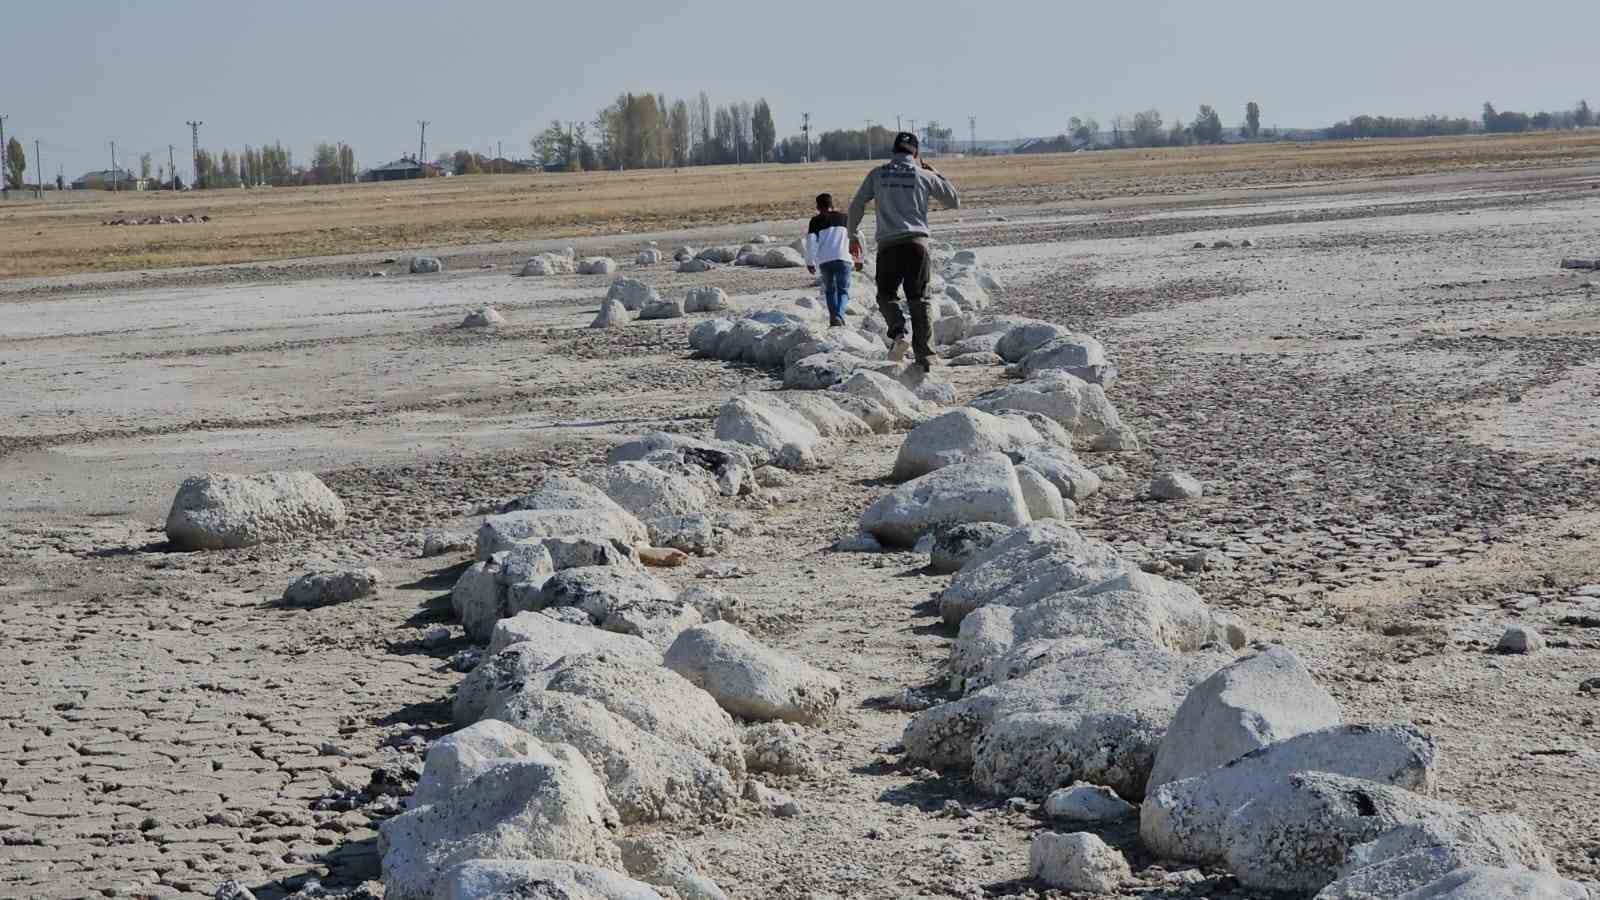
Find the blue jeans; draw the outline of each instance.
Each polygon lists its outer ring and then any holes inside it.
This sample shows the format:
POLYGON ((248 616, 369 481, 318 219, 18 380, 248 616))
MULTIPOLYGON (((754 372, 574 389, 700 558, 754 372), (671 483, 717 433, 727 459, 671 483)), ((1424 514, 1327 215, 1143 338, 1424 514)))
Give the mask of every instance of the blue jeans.
POLYGON ((853 267, 851 261, 841 260, 834 260, 820 264, 821 282, 830 320, 843 321, 849 300, 849 289, 853 267))

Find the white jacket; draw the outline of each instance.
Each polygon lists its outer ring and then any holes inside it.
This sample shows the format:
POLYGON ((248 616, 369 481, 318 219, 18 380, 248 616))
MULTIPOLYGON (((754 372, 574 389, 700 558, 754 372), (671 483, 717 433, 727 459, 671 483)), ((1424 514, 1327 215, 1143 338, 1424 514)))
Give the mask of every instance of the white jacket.
POLYGON ((812 218, 805 243, 807 266, 815 266, 832 261, 854 262, 849 250, 849 235, 846 215, 839 211, 828 211, 812 218))

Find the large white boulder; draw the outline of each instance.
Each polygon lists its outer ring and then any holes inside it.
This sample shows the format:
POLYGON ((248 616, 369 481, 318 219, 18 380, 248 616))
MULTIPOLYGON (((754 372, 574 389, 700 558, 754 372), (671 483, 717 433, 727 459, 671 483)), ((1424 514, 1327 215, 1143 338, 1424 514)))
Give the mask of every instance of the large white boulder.
POLYGON ((553 673, 553 666, 563 658, 599 653, 614 659, 637 662, 644 665, 658 665, 661 660, 661 651, 640 637, 606 631, 587 624, 570 624, 539 612, 526 612, 496 622, 484 658, 459 684, 453 703, 452 718, 456 725, 463 726, 480 720, 487 709, 499 700, 521 691, 529 684, 543 685, 553 673))
POLYGON ((732 398, 723 406, 715 422, 715 435, 720 440, 736 442, 754 448, 756 456, 762 464, 769 462, 782 468, 794 470, 810 470, 818 465, 817 452, 823 437, 812 424, 796 413, 778 403, 765 402, 754 394, 732 398))
POLYGON ((799 268, 805 266, 805 259, 801 252, 789 247, 779 247, 767 251, 762 256, 762 265, 767 268, 799 268))
POLYGON ((1432 739, 1408 726, 1343 725, 1304 734, 1265 747, 1198 776, 1153 787, 1141 808, 1140 834, 1144 844, 1161 858, 1192 862, 1219 862, 1225 853, 1230 818, 1253 802, 1265 785, 1280 783, 1296 772, 1325 772, 1431 794, 1439 757, 1432 739))
POLYGON ((722 358, 721 349, 724 339, 735 330, 734 320, 723 318, 704 320, 691 328, 688 339, 690 348, 697 357, 717 359, 722 358))
POLYGON ((1031 518, 1035 521, 1050 519, 1066 520, 1068 516, 1061 492, 1045 477, 1032 469, 1021 466, 1016 466, 1016 476, 1031 518))
POLYGON ((1042 832, 1035 835, 1029 853, 1030 875, 1050 886, 1072 891, 1099 894, 1115 893, 1122 882, 1132 878, 1130 866, 1122 853, 1108 846, 1095 834, 1084 832, 1066 834, 1042 832))
POLYGON ((614 259, 607 257, 587 257, 577 261, 576 270, 578 275, 610 275, 617 272, 618 266, 614 259))
POLYGON ((948 624, 959 624, 966 615, 984 604, 1027 606, 1047 596, 1099 583, 1128 570, 1128 566, 1108 543, 1086 537, 1066 524, 1051 520, 1016 529, 970 558, 940 597, 941 615, 948 624))
POLYGON ((715 442, 661 432, 652 432, 616 446, 606 454, 608 464, 630 461, 648 461, 660 468, 666 465, 663 455, 669 453, 682 465, 696 467, 710 476, 723 496, 734 496, 751 491, 754 487, 753 466, 748 455, 740 445, 729 442, 715 442))
MULTIPOLYGON (((846 405, 856 406, 864 409, 856 398, 840 395, 838 402, 828 393, 817 391, 786 391, 770 395, 771 400, 782 404, 808 422, 825 438, 842 437, 862 437, 878 431, 846 405)), ((880 413, 885 419, 888 413, 880 413)))
POLYGON ((739 248, 735 246, 720 246, 707 248, 701 251, 696 255, 696 259, 719 264, 731 264, 739 257, 739 248))
POLYGON ((476 541, 478 559, 484 560, 517 544, 547 538, 586 539, 597 541, 617 541, 626 546, 633 546, 648 539, 648 531, 638 519, 624 510, 590 509, 575 510, 532 509, 487 516, 478 529, 476 541))
POLYGON ((683 308, 686 313, 709 312, 717 312, 726 310, 730 307, 728 295, 722 288, 705 286, 689 290, 684 301, 683 308))
MULTIPOLYGON (((783 383, 785 388, 816 391, 827 389, 844 382, 867 365, 867 360, 849 353, 835 350, 814 353, 800 358, 785 366, 783 383)), ((799 349, 805 349, 816 345, 808 344, 799 349)))
POLYGON ((1152 787, 1198 775, 1267 745, 1303 734, 1342 724, 1342 712, 1333 697, 1318 684, 1293 652, 1278 645, 1231 663, 1195 687, 1178 710, 1159 751, 1150 781, 1152 787))
POLYGON ((836 677, 816 669, 788 654, 766 646, 729 622, 712 622, 684 631, 665 653, 664 664, 708 692, 728 712, 749 720, 778 720, 807 724, 822 722, 836 711, 842 688, 836 677))
POLYGON ((1060 370, 1094 384, 1107 385, 1114 380, 1116 372, 1099 341, 1088 335, 1074 334, 1048 341, 1029 352, 1021 361, 1023 376, 1030 378, 1047 370, 1060 370))
POLYGON ((529 259, 520 271, 521 276, 550 276, 575 274, 576 266, 574 259, 563 254, 546 253, 537 255, 529 259))
POLYGON ((1055 789, 1081 781, 1106 786, 1130 801, 1141 799, 1156 750, 1172 714, 1191 687, 1229 657, 1216 652, 1176 653, 1140 644, 1082 641, 1076 656, 918 714, 907 727, 902 741, 911 760, 938 768, 971 768, 973 784, 990 795, 1043 798, 1055 789))
POLYGON ((468 314, 458 326, 465 329, 491 329, 503 325, 506 321, 503 315, 493 306, 486 305, 468 314))
POLYGON ((607 299, 602 304, 594 319, 590 322, 590 328, 599 329, 615 328, 624 326, 630 322, 631 318, 626 307, 619 301, 612 299, 607 299))
POLYGON ((647 248, 640 251, 636 258, 636 265, 641 266, 649 266, 659 264, 663 258, 662 252, 658 249, 654 248, 647 248))
POLYGON ((696 514, 706 510, 708 499, 699 485, 685 476, 664 471, 644 462, 618 462, 610 465, 593 476, 593 483, 621 506, 644 522, 664 517, 696 514))
POLYGON ((299 537, 307 537, 341 528, 347 519, 344 503, 311 472, 296 471, 248 475, 210 474, 186 479, 178 490, 166 519, 165 532, 175 547, 199 550, 235 549, 299 537))
POLYGON ((1220 628, 1210 609, 1192 588, 1135 570, 1122 572, 1096 583, 1055 593, 1020 607, 994 603, 980 607, 962 620, 959 636, 952 648, 950 668, 953 682, 969 691, 1026 674, 1061 653, 1076 655, 1079 641, 1127 641, 1179 652, 1192 651, 1218 640, 1220 628))
POLYGON ((731 811, 737 800, 738 790, 728 771, 699 752, 648 732, 596 701, 560 691, 526 690, 498 701, 486 715, 506 722, 548 743, 570 743, 588 761, 605 786, 606 794, 625 824, 659 821, 690 821, 731 811))
POLYGON ((1102 486, 1102 480, 1068 448, 1060 446, 1040 446, 1027 448, 1008 454, 1019 467, 1032 470, 1054 485, 1063 498, 1079 503, 1098 493, 1102 486))
POLYGON ((618 813, 601 789, 594 771, 572 746, 548 746, 546 755, 498 764, 450 792, 448 799, 412 809, 381 823, 379 845, 386 896, 395 900, 432 900, 447 868, 476 859, 549 859, 616 868, 621 857, 611 839, 611 829, 619 823, 618 813))
POLYGON ((832 389, 837 392, 876 402, 888 410, 895 420, 895 427, 915 427, 938 413, 937 405, 921 399, 897 380, 877 372, 860 369, 832 389))
POLYGON ((960 570, 972 559, 1012 532, 1013 528, 995 523, 966 523, 939 529, 935 532, 928 570, 935 574, 952 574, 960 570))
POLYGON ((441 260, 435 257, 425 256, 417 256, 411 258, 409 265, 410 274, 436 274, 444 271, 444 266, 441 260))
POLYGON ((968 408, 957 408, 920 424, 905 437, 896 459, 891 478, 901 481, 917 478, 955 463, 992 453, 1005 453, 1040 444, 1043 439, 1032 425, 1020 417, 1003 417, 968 408))
POLYGON ((595 624, 601 624, 617 611, 633 604, 669 605, 675 603, 675 594, 669 586, 646 571, 629 567, 613 566, 595 566, 562 570, 543 580, 540 586, 537 609, 556 607, 571 607, 583 610, 595 624))
POLYGON ((309 573, 299 577, 286 588, 281 601, 286 607, 309 608, 348 602, 374 594, 382 580, 382 574, 375 568, 365 568, 309 573))
POLYGON ((451 795, 494 767, 510 762, 541 761, 552 763, 558 762, 537 739, 500 721, 490 720, 472 724, 437 740, 429 747, 422 772, 409 805, 415 807, 429 805, 449 799, 451 795))
POLYGON ((1295 772, 1279 780, 1256 785, 1254 799, 1230 815, 1224 827, 1225 863, 1246 889, 1306 892, 1317 892, 1335 880, 1357 846, 1398 837, 1407 843, 1454 848, 1492 865, 1553 872, 1553 863, 1533 827, 1515 815, 1484 814, 1383 784, 1319 772, 1295 772))
POLYGON ((1103 388, 1068 373, 1051 371, 1017 384, 1004 386, 979 396, 970 403, 973 408, 996 414, 1023 412, 1039 413, 1053 420, 1074 436, 1094 437, 1121 426, 1120 416, 1106 396, 1103 388))
POLYGON ((744 751, 741 736, 733 721, 712 696, 671 669, 651 662, 600 653, 569 657, 561 661, 544 684, 544 689, 592 699, 650 734, 698 752, 725 768, 734 779, 744 778, 745 770, 744 751))
POLYGON ((1016 363, 1021 361, 1036 349, 1051 341, 1071 335, 1071 330, 1061 325, 1045 321, 1028 319, 1019 321, 1003 333, 992 349, 1008 363, 1016 363))
POLYGON ((652 287, 639 279, 619 277, 611 283, 606 299, 621 302, 628 311, 639 311, 649 304, 661 300, 660 294, 652 287))
POLYGON ((662 320, 682 318, 685 314, 682 301, 675 299, 660 299, 646 304, 640 312, 639 317, 640 321, 651 320, 662 320))
POLYGON ((598 510, 616 513, 626 512, 605 494, 603 490, 578 477, 561 475, 547 477, 533 492, 515 498, 500 505, 495 512, 501 514, 529 510, 598 510))
POLYGON ((472 565, 459 576, 451 591, 451 607, 470 640, 481 642, 488 640, 497 621, 515 614, 539 608, 538 593, 544 582, 554 571, 552 557, 543 543, 535 540, 512 543, 508 548, 472 565))
POLYGON ((452 867, 441 875, 431 900, 610 900, 662 900, 662 896, 650 886, 608 869, 553 860, 478 859, 452 867))
POLYGON ((1012 526, 1025 525, 1031 520, 1013 465, 1004 455, 996 453, 976 456, 943 468, 901 485, 868 507, 861 517, 861 529, 889 546, 913 547, 918 539, 942 526, 975 522, 991 522, 1012 526))

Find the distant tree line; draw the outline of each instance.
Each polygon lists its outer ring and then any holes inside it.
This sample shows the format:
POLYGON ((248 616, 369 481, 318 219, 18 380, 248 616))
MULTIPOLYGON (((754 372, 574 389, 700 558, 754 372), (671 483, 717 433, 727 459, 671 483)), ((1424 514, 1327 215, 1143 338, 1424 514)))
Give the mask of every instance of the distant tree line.
POLYGON ((714 107, 703 91, 695 99, 668 101, 665 95, 624 93, 586 122, 555 122, 530 140, 532 157, 546 168, 572 170, 650 168, 773 161, 778 155, 777 127, 769 104, 763 98, 754 102, 742 101, 714 107))
POLYGON ((1510 111, 1497 111, 1492 103, 1487 102, 1483 105, 1482 124, 1485 131, 1492 133, 1513 133, 1534 130, 1568 129, 1578 127, 1588 127, 1597 123, 1595 115, 1585 100, 1580 100, 1573 109, 1553 112, 1543 111, 1530 114, 1510 111))
POLYGON ((358 175, 353 148, 346 144, 320 142, 315 144, 309 164, 296 165, 292 152, 277 142, 260 147, 245 146, 238 154, 226 148, 219 152, 201 148, 195 159, 195 188, 227 188, 269 186, 282 187, 355 182, 358 175))
POLYGON ((1466 134, 1473 130, 1473 121, 1463 117, 1452 118, 1437 115, 1415 118, 1361 115, 1335 124, 1327 129, 1327 136, 1332 139, 1419 137, 1466 134))

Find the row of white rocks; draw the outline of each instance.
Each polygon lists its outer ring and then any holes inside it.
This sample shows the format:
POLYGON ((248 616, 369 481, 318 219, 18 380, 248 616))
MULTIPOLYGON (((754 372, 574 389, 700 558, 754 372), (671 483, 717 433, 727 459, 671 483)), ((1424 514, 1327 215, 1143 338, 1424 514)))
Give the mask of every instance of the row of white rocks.
MULTIPOLYGON (((724 896, 668 839, 617 840, 617 826, 695 820, 728 813, 742 796, 783 815, 795 804, 747 777, 752 773, 807 776, 819 768, 798 727, 820 723, 835 711, 842 691, 836 678, 762 645, 737 627, 738 604, 722 592, 696 587, 677 593, 639 565, 638 545, 684 546, 678 535, 700 533, 712 497, 745 494, 766 465, 803 470, 826 464, 832 440, 914 428, 936 417, 941 408, 903 383, 904 366, 885 365, 882 371, 861 370, 824 391, 788 390, 738 396, 721 409, 711 441, 655 432, 611 450, 607 468, 585 480, 558 476, 484 519, 475 538, 475 561, 452 589, 452 608, 471 639, 488 644, 482 659, 458 688, 452 713, 459 730, 430 749, 411 809, 382 826, 386 897, 494 897, 547 882, 604 897, 655 897, 658 892, 633 878, 692 897, 724 896)), ((607 302, 629 309, 647 310, 660 299, 642 281, 618 279, 607 302)), ((805 317, 768 312, 745 321, 779 318, 797 346, 820 338, 805 317)), ((885 357, 884 342, 851 332, 858 352, 885 357)))
MULTIPOLYGON (((1290 651, 1266 646, 1236 659, 1247 638, 1237 618, 1210 608, 1192 589, 1143 572, 1121 559, 1112 547, 1049 520, 1009 530, 966 527, 939 535, 962 566, 939 601, 943 616, 961 627, 948 664, 952 688, 966 696, 919 713, 902 739, 909 760, 937 768, 966 771, 979 788, 995 796, 1036 798, 1060 825, 1088 829, 1137 814, 1142 842, 1165 861, 1227 867, 1247 888, 1315 895, 1320 900, 1384 897, 1588 897, 1583 886, 1559 878, 1533 827, 1516 816, 1478 813, 1433 797, 1439 758, 1433 740, 1409 725, 1346 724, 1340 709, 1290 651)), ((1055 885, 1083 891, 1112 893, 1130 875, 1126 861, 1091 833, 1041 835, 1031 848, 1032 873, 1055 885)))
POLYGON ((842 690, 836 678, 757 641, 738 626, 739 603, 720 591, 695 586, 678 593, 639 564, 638 548, 701 529, 685 521, 716 527, 715 499, 751 492, 758 470, 736 445, 657 433, 626 442, 610 451, 607 467, 583 479, 557 476, 483 520, 476 537, 476 559, 452 590, 452 606, 471 639, 487 644, 480 661, 459 686, 452 707, 458 731, 432 745, 408 810, 382 825, 383 880, 389 898, 488 898, 560 890, 560 896, 616 898, 723 898, 721 888, 700 873, 677 843, 663 834, 639 835, 637 826, 721 818, 747 803, 774 815, 795 815, 795 803, 750 776, 813 777, 821 767, 802 730, 835 714, 842 690))
MULTIPOLYGON (((931 419, 907 434, 891 475, 902 483, 862 513, 861 530, 882 544, 927 550, 933 570, 958 573, 939 599, 942 617, 960 630, 947 666, 952 690, 964 696, 915 715, 901 741, 909 761, 968 773, 975 786, 995 796, 1034 798, 1065 824, 1087 828, 1137 814, 1144 845, 1163 860, 1228 867, 1246 888, 1315 894, 1319 900, 1383 897, 1588 897, 1584 887, 1559 878, 1533 827, 1516 816, 1480 814, 1433 798, 1439 756, 1431 739, 1408 725, 1346 725, 1339 707, 1288 649, 1262 646, 1239 659, 1248 637, 1238 617, 1209 607, 1195 591, 1129 564, 1108 544, 1085 537, 1062 521, 1120 467, 1084 465, 1073 445, 1118 451, 1139 446, 1103 393, 1117 373, 1096 341, 1038 320, 973 319, 963 314, 945 327, 960 331, 953 354, 991 353, 1025 379, 931 419)), ((1079 891, 1111 893, 1131 874, 1125 859, 1091 833, 1042 834, 1031 847, 1031 872, 1053 885, 1079 891)), ((1190 477, 1169 471, 1155 478, 1146 493, 1154 499, 1189 499, 1201 492, 1190 477)))

